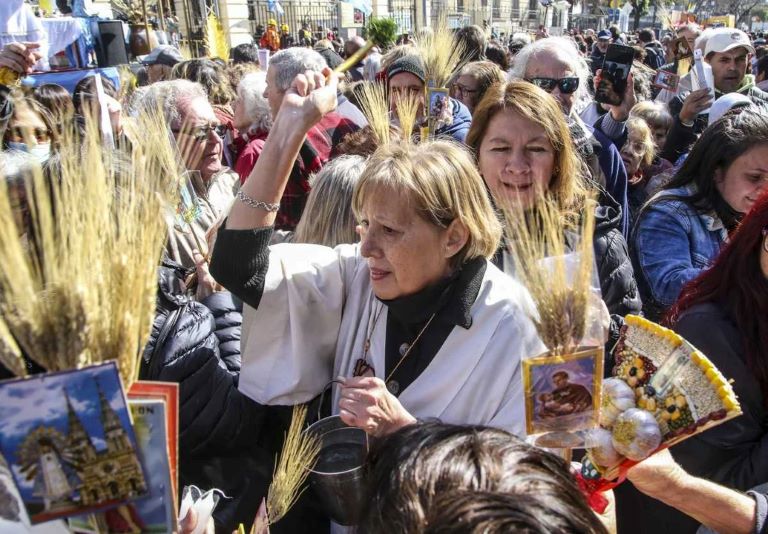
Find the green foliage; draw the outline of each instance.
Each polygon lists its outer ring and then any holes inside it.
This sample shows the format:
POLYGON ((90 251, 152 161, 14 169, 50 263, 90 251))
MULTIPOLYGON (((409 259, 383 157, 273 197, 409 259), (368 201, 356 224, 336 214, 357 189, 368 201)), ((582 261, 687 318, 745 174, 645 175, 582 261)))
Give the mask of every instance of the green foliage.
POLYGON ((397 24, 393 19, 386 17, 371 17, 366 28, 366 38, 370 41, 374 42, 378 47, 386 48, 395 42, 397 35, 397 24))

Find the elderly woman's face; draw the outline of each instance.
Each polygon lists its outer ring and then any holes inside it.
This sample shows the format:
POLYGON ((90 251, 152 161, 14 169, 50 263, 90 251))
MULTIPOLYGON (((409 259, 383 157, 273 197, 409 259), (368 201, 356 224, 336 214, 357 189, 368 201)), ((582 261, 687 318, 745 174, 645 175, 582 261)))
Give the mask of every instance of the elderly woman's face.
POLYGON ((497 203, 506 203, 526 209, 533 206, 539 196, 548 189, 554 171, 556 155, 553 147, 543 127, 513 111, 507 110, 496 114, 489 123, 478 152, 478 164, 480 172, 493 195, 497 203))
MULTIPOLYGON (((571 77, 577 77, 575 69, 568 63, 560 58, 556 52, 551 50, 542 50, 529 59, 526 70, 525 79, 529 80, 533 78, 550 78, 558 80, 571 77)), ((575 93, 565 93, 560 90, 559 86, 555 86, 550 94, 557 99, 565 114, 569 115, 573 106, 575 93)))
POLYGON ((416 293, 448 276, 451 271, 450 258, 463 247, 463 242, 457 249, 452 240, 452 232, 429 222, 419 215, 407 195, 383 187, 372 191, 365 203, 358 231, 361 237, 361 253, 367 260, 374 294, 380 299, 388 300, 416 293))

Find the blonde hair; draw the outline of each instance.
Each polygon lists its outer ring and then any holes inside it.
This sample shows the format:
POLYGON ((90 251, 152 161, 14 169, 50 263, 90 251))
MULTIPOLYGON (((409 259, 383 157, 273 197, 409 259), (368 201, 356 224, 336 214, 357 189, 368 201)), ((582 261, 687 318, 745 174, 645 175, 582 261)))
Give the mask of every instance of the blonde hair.
MULTIPOLYGON (((642 152, 641 167, 643 167, 651 165, 655 156, 655 148, 651 131, 649 125, 641 118, 637 116, 630 116, 626 123, 629 137, 637 136, 641 138, 642 152)), ((628 138, 626 142, 629 143, 630 139, 628 138)))
POLYGON ((587 195, 584 179, 586 169, 579 156, 573 143, 570 132, 561 108, 552 96, 529 82, 515 80, 491 86, 482 100, 475 109, 472 124, 467 136, 466 142, 474 151, 477 157, 489 124, 495 115, 504 111, 511 111, 542 127, 555 152, 555 167, 548 189, 548 195, 556 204, 567 221, 574 222, 580 220, 580 213, 587 195))
POLYGON ((380 147, 370 159, 355 189, 352 206, 355 214, 360 220, 367 199, 377 190, 382 188, 397 192, 405 192, 414 203, 417 212, 426 220, 442 228, 446 228, 456 219, 465 226, 469 234, 467 243, 452 259, 453 266, 459 266, 470 260, 480 257, 491 258, 499 247, 502 230, 499 220, 492 206, 483 182, 468 152, 463 148, 450 141, 434 140, 415 145, 407 143, 394 143, 380 147))
POLYGON ((671 115, 666 105, 655 101, 644 101, 636 104, 630 111, 630 117, 636 117, 643 120, 652 128, 664 128, 668 130, 671 128, 673 120, 671 115))
POLYGON ((352 208, 352 199, 355 187, 365 167, 365 158, 353 155, 342 155, 332 160, 310 179, 311 190, 304 210, 291 242, 316 244, 332 247, 346 243, 354 243, 359 240, 355 230, 356 220, 352 208))

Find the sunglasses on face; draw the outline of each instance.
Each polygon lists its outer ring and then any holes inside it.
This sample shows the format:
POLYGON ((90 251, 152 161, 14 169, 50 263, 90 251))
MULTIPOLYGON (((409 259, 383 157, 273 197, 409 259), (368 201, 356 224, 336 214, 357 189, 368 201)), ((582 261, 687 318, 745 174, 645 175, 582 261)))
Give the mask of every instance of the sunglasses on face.
POLYGON ((531 78, 526 80, 547 92, 552 92, 557 86, 561 92, 567 94, 575 93, 579 86, 579 77, 568 77, 559 79, 538 77, 539 78, 531 78))

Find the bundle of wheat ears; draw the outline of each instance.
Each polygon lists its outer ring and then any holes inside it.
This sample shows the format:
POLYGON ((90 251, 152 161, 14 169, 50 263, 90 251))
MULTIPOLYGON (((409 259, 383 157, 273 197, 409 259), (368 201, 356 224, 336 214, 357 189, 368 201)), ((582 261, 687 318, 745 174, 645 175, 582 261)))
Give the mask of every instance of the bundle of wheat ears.
POLYGON ((430 87, 441 88, 445 87, 455 72, 462 67, 462 60, 465 50, 463 43, 456 38, 456 34, 450 29, 445 17, 441 17, 433 31, 425 33, 417 39, 416 46, 418 53, 423 59, 426 78, 430 87))
POLYGON ((104 150, 96 121, 88 121, 84 137, 69 131, 63 134, 60 164, 52 164, 50 176, 34 164, 19 185, 9 186, 4 169, 0 169, 0 266, 0 361, 17 376, 24 376, 27 368, 22 354, 50 372, 72 369, 109 360, 116 360, 126 388, 136 379, 139 355, 148 338, 155 310, 157 271, 167 233, 164 210, 175 208, 178 189, 178 157, 172 146, 162 117, 158 113, 139 116, 131 129, 142 133, 117 151, 104 150), (18 197, 23 198, 29 215, 20 222, 18 197))
POLYGON ((593 267, 594 204, 590 200, 586 203, 579 227, 567 224, 555 202, 549 199, 539 199, 529 211, 513 205, 502 206, 502 210, 506 223, 508 248, 514 259, 516 277, 528 288, 536 308, 531 315, 538 333, 545 346, 556 356, 573 352, 584 337, 590 300, 590 289, 593 267), (579 241, 574 250, 569 250, 569 234, 579 241), (565 255, 575 253, 576 265, 565 255))

